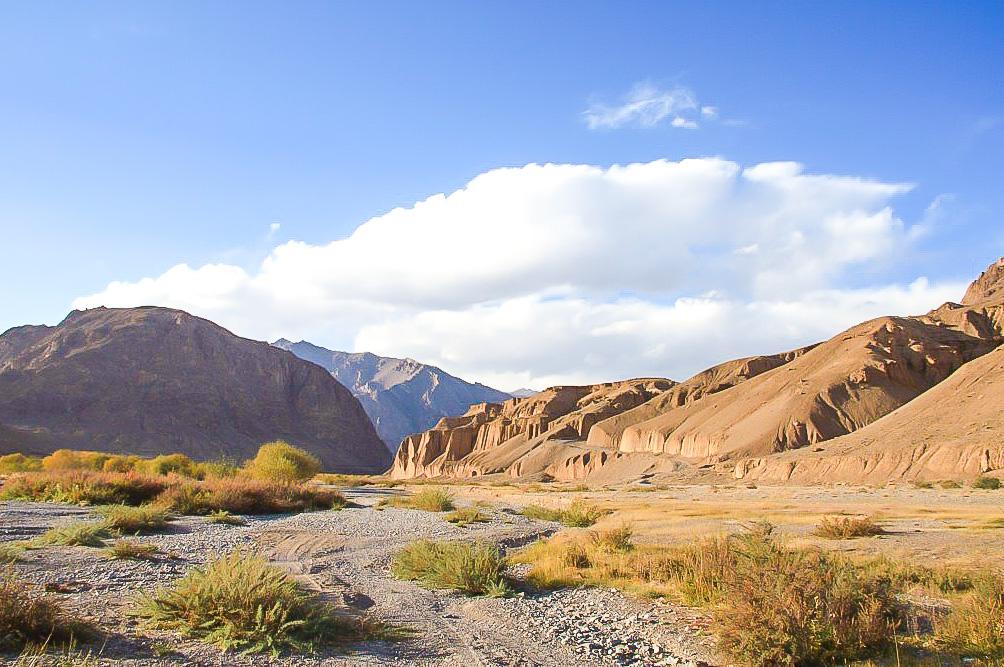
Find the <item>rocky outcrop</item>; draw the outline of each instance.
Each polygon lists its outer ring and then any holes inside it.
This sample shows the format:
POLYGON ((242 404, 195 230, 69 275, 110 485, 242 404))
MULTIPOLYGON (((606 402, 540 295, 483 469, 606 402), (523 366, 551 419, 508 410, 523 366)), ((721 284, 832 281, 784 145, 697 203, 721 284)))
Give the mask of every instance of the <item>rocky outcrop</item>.
POLYGON ((726 362, 701 372, 649 400, 641 405, 598 422, 589 431, 587 443, 595 447, 618 448, 624 432, 628 428, 656 417, 670 410, 688 405, 709 394, 713 394, 741 383, 751 378, 790 362, 812 348, 806 347, 789 352, 774 355, 750 357, 726 362))
POLYGON ((326 369, 355 395, 374 424, 380 437, 392 452, 396 451, 404 437, 430 429, 442 418, 463 415, 472 405, 489 402, 501 402, 510 398, 509 394, 478 383, 471 383, 449 374, 439 368, 408 359, 382 357, 369 353, 349 353, 330 350, 302 341, 295 343, 281 338, 272 345, 291 352, 326 369))
POLYGON ((858 431, 835 439, 818 448, 787 453, 783 455, 741 460, 733 469, 735 477, 780 482, 879 482, 896 479, 916 479, 931 480, 970 477, 1004 469, 1004 346, 964 365, 945 381, 905 405, 858 431))
POLYGON ((76 310, 56 327, 19 327, 0 335, 0 453, 15 451, 44 455, 60 447, 146 455, 181 452, 200 460, 227 457, 240 461, 253 455, 260 443, 280 437, 316 453, 327 470, 354 472, 382 472, 390 463, 390 456, 356 398, 323 369, 264 343, 240 338, 213 323, 174 309, 150 308, 76 310))
POLYGON ((660 379, 640 379, 598 385, 553 387, 527 398, 514 398, 499 404, 484 404, 472 407, 463 417, 442 420, 431 430, 405 438, 397 453, 391 473, 393 478, 432 477, 444 475, 471 477, 503 472, 516 476, 542 474, 559 459, 571 457, 574 451, 585 446, 585 438, 592 426, 603 419, 636 406, 673 386, 671 381, 660 379))
POLYGON ((884 317, 858 325, 819 345, 788 362, 742 383, 626 428, 619 443, 621 451, 641 451, 709 462, 741 456, 761 456, 822 442, 861 428, 895 409, 939 383, 966 362, 990 351, 995 343, 943 325, 910 318, 884 317))

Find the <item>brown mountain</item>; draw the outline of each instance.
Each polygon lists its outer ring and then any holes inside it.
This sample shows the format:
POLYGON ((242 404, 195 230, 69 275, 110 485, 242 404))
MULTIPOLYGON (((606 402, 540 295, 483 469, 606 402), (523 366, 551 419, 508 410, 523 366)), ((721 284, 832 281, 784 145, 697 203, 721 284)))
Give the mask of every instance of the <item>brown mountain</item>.
POLYGON ((516 476, 549 475, 562 478, 575 477, 570 471, 589 466, 594 452, 601 457, 604 452, 586 446, 585 439, 590 428, 599 421, 636 406, 673 386, 671 381, 660 379, 639 379, 597 385, 553 387, 526 398, 515 398, 499 403, 490 403, 473 406, 464 416, 442 419, 433 429, 406 438, 397 452, 391 474, 395 478, 430 477, 445 475, 471 477, 503 472, 516 476))
POLYGON ((399 455, 393 472, 398 476, 447 474, 470 475, 504 470, 514 475, 544 471, 561 478, 626 476, 702 467, 767 478, 824 477, 838 467, 848 479, 872 474, 880 451, 899 451, 876 476, 927 469, 903 463, 911 456, 921 456, 915 444, 935 435, 946 440, 945 449, 923 449, 939 465, 929 469, 971 471, 979 458, 981 468, 999 467, 999 451, 974 440, 975 450, 961 452, 947 435, 961 429, 970 434, 979 428, 971 419, 982 419, 986 433, 995 430, 994 407, 1004 400, 1000 394, 982 394, 971 388, 978 385, 996 386, 999 354, 985 356, 1004 342, 1004 259, 995 263, 972 284, 960 304, 948 303, 921 317, 880 317, 849 329, 820 344, 779 355, 743 359, 722 364, 653 394, 648 400, 610 408, 588 430, 566 431, 541 442, 530 433, 521 441, 482 437, 487 427, 517 407, 485 409, 454 422, 442 422, 433 430, 411 439, 408 457, 399 455), (533 442, 533 460, 511 456, 533 442), (970 395, 960 397, 955 383, 965 383, 970 395), (980 408, 968 408, 965 401, 983 401, 980 408), (821 464, 831 453, 843 459, 821 464), (950 417, 946 409, 954 404, 957 415, 950 417), (856 460, 856 450, 871 447, 856 460))
POLYGON ((178 451, 202 460, 226 456, 240 461, 251 456, 262 442, 283 438, 315 453, 329 471, 381 472, 390 465, 390 456, 356 398, 323 369, 264 343, 240 338, 213 323, 174 309, 148 308, 76 310, 57 326, 21 326, 0 335, 0 452, 48 453, 60 447, 151 455, 178 451))

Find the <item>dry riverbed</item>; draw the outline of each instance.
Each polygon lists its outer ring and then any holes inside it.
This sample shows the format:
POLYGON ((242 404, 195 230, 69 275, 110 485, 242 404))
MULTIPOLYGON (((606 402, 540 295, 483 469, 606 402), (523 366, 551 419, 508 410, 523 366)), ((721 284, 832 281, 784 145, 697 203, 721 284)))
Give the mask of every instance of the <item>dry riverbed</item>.
MULTIPOLYGON (((491 520, 461 528, 445 521, 444 514, 374 506, 389 491, 367 488, 346 492, 354 506, 342 510, 283 516, 248 518, 246 526, 223 526, 190 516, 173 522, 167 532, 137 539, 157 545, 163 553, 154 561, 119 561, 108 559, 101 550, 85 547, 48 547, 26 551, 14 568, 24 580, 63 599, 67 607, 93 621, 106 635, 89 649, 100 655, 99 664, 144 667, 168 665, 372 665, 392 663, 415 665, 663 665, 715 663, 705 616, 667 603, 628 598, 616 591, 604 589, 570 589, 551 592, 524 592, 504 599, 470 598, 451 592, 426 590, 411 582, 395 580, 388 571, 393 554, 408 542, 420 538, 486 540, 512 550, 557 531, 557 524, 526 519, 504 501, 482 510, 491 520), (145 629, 128 612, 137 593, 164 586, 214 555, 240 548, 263 553, 310 588, 342 605, 414 631, 414 637, 395 642, 377 641, 354 645, 349 652, 277 658, 225 654, 197 642, 145 629)), ((29 539, 62 522, 98 518, 86 509, 51 504, 0 502, 0 541, 29 539)))

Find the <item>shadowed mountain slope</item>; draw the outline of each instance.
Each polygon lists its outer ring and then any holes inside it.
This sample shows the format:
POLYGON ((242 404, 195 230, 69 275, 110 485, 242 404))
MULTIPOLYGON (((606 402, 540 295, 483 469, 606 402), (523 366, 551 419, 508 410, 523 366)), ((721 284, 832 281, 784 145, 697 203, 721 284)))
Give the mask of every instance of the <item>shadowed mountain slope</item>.
POLYGON ((180 452, 201 460, 226 456, 240 461, 253 455, 262 442, 282 438, 314 452, 329 471, 380 472, 389 465, 391 459, 356 398, 322 369, 265 343, 238 337, 212 322, 173 309, 145 307, 125 309, 100 308, 72 312, 58 326, 21 326, 0 335, 0 452, 20 451, 42 455, 61 447, 149 455, 180 452))

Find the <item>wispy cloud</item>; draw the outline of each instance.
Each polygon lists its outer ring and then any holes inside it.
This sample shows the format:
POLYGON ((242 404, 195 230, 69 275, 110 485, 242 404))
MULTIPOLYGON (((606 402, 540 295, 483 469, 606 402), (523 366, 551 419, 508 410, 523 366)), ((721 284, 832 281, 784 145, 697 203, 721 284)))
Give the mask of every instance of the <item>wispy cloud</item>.
POLYGON ((716 107, 699 105, 696 94, 690 89, 685 87, 662 88, 650 82, 636 83, 619 104, 610 104, 600 101, 593 102, 582 114, 589 129, 613 129, 625 127, 653 128, 666 121, 673 127, 688 129, 697 129, 700 117, 708 118, 717 115, 716 107))

